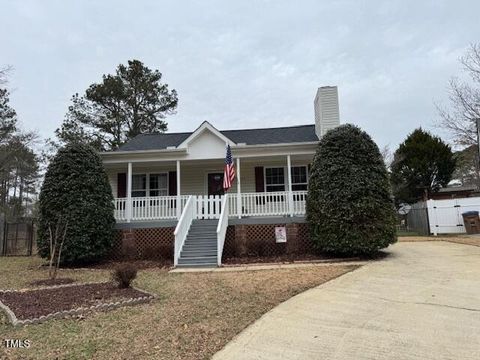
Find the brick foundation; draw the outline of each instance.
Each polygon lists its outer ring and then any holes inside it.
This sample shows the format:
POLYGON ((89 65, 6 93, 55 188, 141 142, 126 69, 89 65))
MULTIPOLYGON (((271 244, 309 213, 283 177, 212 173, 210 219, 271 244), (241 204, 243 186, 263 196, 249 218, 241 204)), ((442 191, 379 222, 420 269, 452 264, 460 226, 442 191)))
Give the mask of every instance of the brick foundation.
MULTIPOLYGON (((223 258, 244 257, 254 257, 310 254, 314 252, 314 248, 309 236, 307 223, 279 223, 277 224, 249 224, 229 225, 227 229, 223 254, 223 258), (275 243, 275 226, 286 226, 287 243, 275 243)), ((147 260, 151 259, 173 261, 174 241, 174 227, 159 228, 125 229, 116 231, 113 249, 110 258, 119 260, 124 259, 147 260)))

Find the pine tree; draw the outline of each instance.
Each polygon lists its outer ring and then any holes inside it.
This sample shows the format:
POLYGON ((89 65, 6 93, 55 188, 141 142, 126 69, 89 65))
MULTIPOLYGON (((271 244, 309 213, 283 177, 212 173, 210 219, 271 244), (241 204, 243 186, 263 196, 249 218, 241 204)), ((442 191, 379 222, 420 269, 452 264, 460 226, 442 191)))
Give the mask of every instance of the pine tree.
POLYGON ((169 91, 168 85, 161 82, 162 74, 157 70, 151 70, 138 60, 130 60, 127 65, 120 64, 113 75, 109 74, 103 76, 102 82, 90 85, 83 96, 76 94, 72 97, 72 103, 60 128, 56 130, 56 136, 63 143, 68 143, 73 141, 87 143, 99 150, 114 150, 130 139, 142 133, 159 133, 167 130, 166 115, 174 113, 178 103, 177 92, 173 90, 169 91))
POLYGON ((399 147, 395 153, 391 168, 391 172, 392 184, 396 202, 400 203, 404 202, 408 203, 412 203, 437 191, 448 184, 455 169, 455 159, 449 145, 445 144, 439 137, 434 136, 420 128, 413 131, 399 147))

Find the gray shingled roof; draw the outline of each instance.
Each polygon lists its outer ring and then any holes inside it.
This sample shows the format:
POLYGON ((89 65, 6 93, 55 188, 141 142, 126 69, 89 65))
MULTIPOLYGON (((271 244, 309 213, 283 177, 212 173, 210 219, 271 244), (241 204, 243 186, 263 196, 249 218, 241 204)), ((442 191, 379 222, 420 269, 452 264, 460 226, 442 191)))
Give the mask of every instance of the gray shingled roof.
MULTIPOLYGON (((305 142, 319 141, 315 133, 315 125, 302 125, 300 126, 272 128, 254 129, 230 130, 219 131, 224 135, 236 143, 245 143, 248 145, 254 145, 284 143, 305 142)), ((118 151, 130 151, 153 150, 165 149, 168 147, 179 145, 193 133, 191 132, 183 133, 146 134, 137 136, 119 148, 118 151)))

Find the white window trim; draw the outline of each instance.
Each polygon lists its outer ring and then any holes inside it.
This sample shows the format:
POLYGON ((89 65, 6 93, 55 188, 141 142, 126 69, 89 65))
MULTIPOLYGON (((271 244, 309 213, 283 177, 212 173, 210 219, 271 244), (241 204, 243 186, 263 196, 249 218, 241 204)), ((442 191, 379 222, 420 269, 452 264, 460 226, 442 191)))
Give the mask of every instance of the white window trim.
POLYGON ((309 172, 308 165, 292 165, 292 168, 297 167, 303 167, 305 168, 306 178, 306 182, 304 183, 293 183, 293 171, 292 174, 292 188, 295 185, 306 185, 308 187, 309 172))
POLYGON ((286 191, 287 186, 286 181, 288 179, 286 179, 288 175, 285 174, 285 170, 288 168, 285 166, 265 166, 264 169, 264 192, 267 192, 266 169, 274 169, 283 168, 284 172, 284 183, 282 184, 271 184, 268 186, 278 186, 282 185, 284 186, 284 190, 282 191, 286 191))
MULTIPOLYGON (((268 186, 278 186, 283 185, 285 190, 283 191, 287 191, 288 177, 288 171, 287 166, 264 166, 263 172, 264 178, 264 192, 267 192, 266 170, 266 169, 279 168, 283 168, 284 170, 284 183, 282 184, 271 184, 268 186)), ((299 164, 297 165, 291 165, 292 168, 297 167, 304 167, 306 170, 306 174, 307 182, 305 183, 293 183, 293 181, 292 182, 292 187, 295 185, 307 185, 308 188, 308 184, 309 174, 308 165, 303 164, 299 164)), ((293 180, 293 176, 292 175, 292 180, 293 180)))
MULTIPOLYGON (((133 192, 136 191, 143 191, 143 189, 141 190, 134 190, 133 187, 133 176, 136 175, 145 175, 146 177, 146 187, 145 191, 146 193, 146 197, 158 197, 163 196, 165 195, 154 196, 150 196, 150 175, 161 175, 165 174, 166 176, 166 185, 167 195, 165 196, 170 196, 168 195, 169 189, 169 172, 167 171, 162 171, 158 172, 136 172, 132 173, 132 187, 131 191, 132 191, 131 197, 133 198, 133 192)), ((161 190, 159 189, 153 189, 156 190, 161 190)))

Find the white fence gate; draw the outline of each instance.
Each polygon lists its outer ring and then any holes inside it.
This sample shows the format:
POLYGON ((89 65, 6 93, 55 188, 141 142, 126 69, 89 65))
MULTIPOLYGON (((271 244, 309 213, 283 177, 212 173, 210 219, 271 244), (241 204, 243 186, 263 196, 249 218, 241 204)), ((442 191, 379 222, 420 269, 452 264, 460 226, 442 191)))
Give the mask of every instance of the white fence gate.
POLYGON ((462 213, 469 211, 480 211, 480 197, 472 197, 470 198, 465 198, 441 200, 428 200, 427 203, 430 232, 434 234, 465 233, 466 231, 465 226, 464 228, 462 213))

